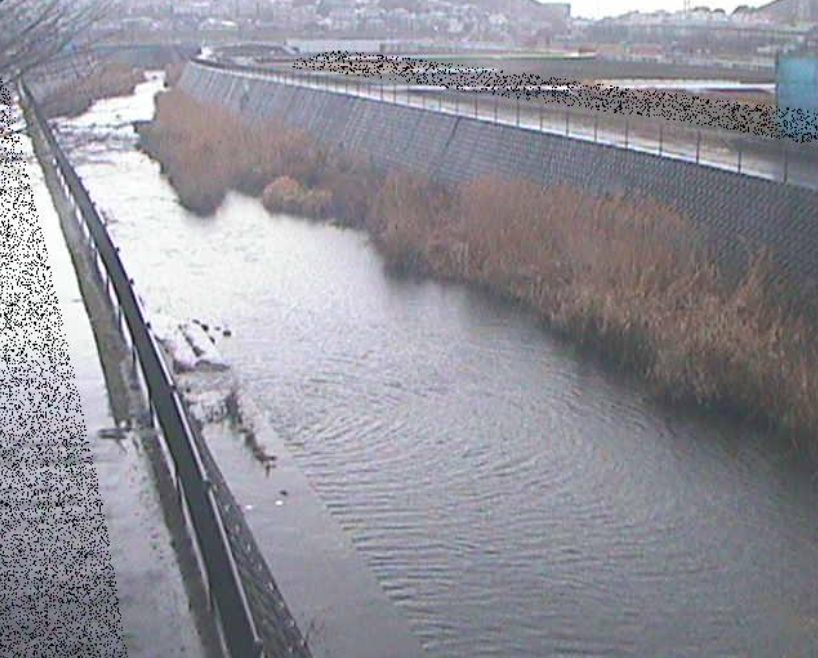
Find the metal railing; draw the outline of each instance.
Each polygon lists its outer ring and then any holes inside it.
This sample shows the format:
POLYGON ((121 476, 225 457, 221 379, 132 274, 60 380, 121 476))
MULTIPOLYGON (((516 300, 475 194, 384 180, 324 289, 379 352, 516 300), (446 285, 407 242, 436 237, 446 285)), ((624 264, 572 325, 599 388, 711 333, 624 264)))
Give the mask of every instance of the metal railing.
POLYGON ((186 407, 177 389, 139 301, 108 232, 87 191, 57 142, 54 135, 26 87, 21 85, 21 94, 48 146, 62 187, 72 205, 80 230, 85 238, 99 277, 116 312, 119 328, 129 345, 133 365, 147 395, 150 409, 150 423, 162 430, 164 445, 172 460, 178 497, 192 526, 194 543, 222 640, 231 658, 258 658, 265 655, 248 602, 219 508, 196 442, 186 407))
POLYGON ((284 84, 316 89, 466 117, 502 125, 508 125, 583 141, 641 152, 789 184, 818 189, 818 148, 811 144, 795 144, 786 139, 767 138, 733 131, 689 125, 678 122, 558 106, 547 103, 505 98, 497 94, 479 93, 436 87, 389 83, 388 81, 298 70, 280 71, 254 66, 195 58, 193 64, 232 72, 246 77, 272 80, 284 84))

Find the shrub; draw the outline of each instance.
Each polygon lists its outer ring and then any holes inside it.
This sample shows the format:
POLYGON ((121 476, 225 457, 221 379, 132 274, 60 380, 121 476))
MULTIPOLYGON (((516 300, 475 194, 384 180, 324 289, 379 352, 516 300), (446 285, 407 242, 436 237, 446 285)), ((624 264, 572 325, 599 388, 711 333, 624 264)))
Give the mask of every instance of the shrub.
POLYGON ((295 179, 287 175, 276 179, 266 186, 262 195, 262 203, 269 212, 285 212, 306 215, 312 217, 324 217, 330 204, 331 196, 329 192, 324 190, 308 190, 295 179))

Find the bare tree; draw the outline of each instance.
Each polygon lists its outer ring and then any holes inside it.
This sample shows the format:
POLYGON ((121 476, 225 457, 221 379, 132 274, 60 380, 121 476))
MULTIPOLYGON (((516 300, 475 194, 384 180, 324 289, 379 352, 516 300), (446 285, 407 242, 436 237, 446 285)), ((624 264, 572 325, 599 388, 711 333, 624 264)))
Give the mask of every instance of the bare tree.
POLYGON ((75 52, 88 46, 87 35, 89 29, 109 13, 115 0, 0 0, 0 80, 6 83, 14 82, 27 72, 40 65, 75 52))

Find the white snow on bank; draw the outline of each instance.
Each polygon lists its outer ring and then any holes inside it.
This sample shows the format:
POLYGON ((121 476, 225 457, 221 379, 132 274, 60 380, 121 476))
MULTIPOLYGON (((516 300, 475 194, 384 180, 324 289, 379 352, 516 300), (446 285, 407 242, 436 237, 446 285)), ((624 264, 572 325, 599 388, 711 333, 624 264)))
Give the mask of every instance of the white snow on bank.
POLYGON ((214 337, 206 330, 202 324, 194 320, 193 322, 180 324, 179 328, 184 337, 194 353, 197 360, 196 365, 197 369, 202 369, 225 370, 230 368, 221 355, 216 347, 214 337))
POLYGON ((174 372, 187 372, 195 370, 197 363, 197 357, 192 347, 181 330, 180 324, 168 317, 158 314, 151 314, 150 322, 155 335, 172 359, 173 368, 174 372))
POLYGON ((179 372, 204 371, 223 371, 229 369, 229 365, 216 347, 214 337, 198 321, 180 322, 160 314, 151 314, 151 325, 157 338, 165 348, 172 359, 174 371, 179 372))

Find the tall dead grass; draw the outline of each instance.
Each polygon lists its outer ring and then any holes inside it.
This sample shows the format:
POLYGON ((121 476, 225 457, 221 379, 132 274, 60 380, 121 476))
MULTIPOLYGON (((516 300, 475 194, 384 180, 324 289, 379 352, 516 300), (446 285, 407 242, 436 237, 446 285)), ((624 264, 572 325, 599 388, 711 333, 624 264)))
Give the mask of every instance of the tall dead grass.
POLYGON ((446 202, 434 201, 438 188, 429 182, 392 179, 380 190, 378 236, 386 254, 408 254, 435 274, 481 284, 532 306, 553 326, 583 342, 596 345, 650 381, 663 396, 720 407, 772 421, 789 430, 815 435, 818 430, 818 347, 814 321, 808 308, 788 301, 794 297, 775 283, 771 258, 759 253, 739 280, 725 278, 685 217, 648 198, 594 197, 569 186, 546 188, 527 182, 488 178, 461 185, 446 202))
POLYGON ((61 116, 73 117, 82 114, 88 110, 95 101, 106 98, 129 95, 133 93, 137 85, 145 80, 144 71, 124 64, 112 62, 100 65, 85 78, 77 82, 75 81, 58 88, 40 102, 44 114, 50 118, 61 116))
POLYGON ((771 259, 759 254, 740 279, 724 277, 687 219, 653 199, 633 196, 594 196, 566 185, 545 188, 527 181, 485 178, 449 188, 400 171, 383 176, 366 159, 320 151, 306 135, 277 124, 246 127, 224 110, 198 104, 176 91, 158 98, 156 119, 148 143, 165 166, 186 205, 214 207, 230 186, 265 191, 264 204, 272 211, 297 211, 316 217, 332 217, 367 230, 390 265, 481 285, 534 307, 552 326, 582 342, 592 344, 649 380, 663 396, 723 407, 775 422, 786 429, 815 436, 818 429, 818 356, 814 320, 803 304, 790 302, 795 297, 776 283, 771 259))
POLYGON ((173 90, 157 95, 154 122, 139 127, 141 147, 161 162, 183 205, 200 214, 212 214, 222 201, 228 189, 236 189, 252 195, 260 195, 267 184, 276 178, 287 175, 303 184, 309 184, 319 166, 321 154, 305 134, 286 129, 272 122, 263 128, 246 125, 228 111, 216 105, 203 105, 181 91, 173 90))

